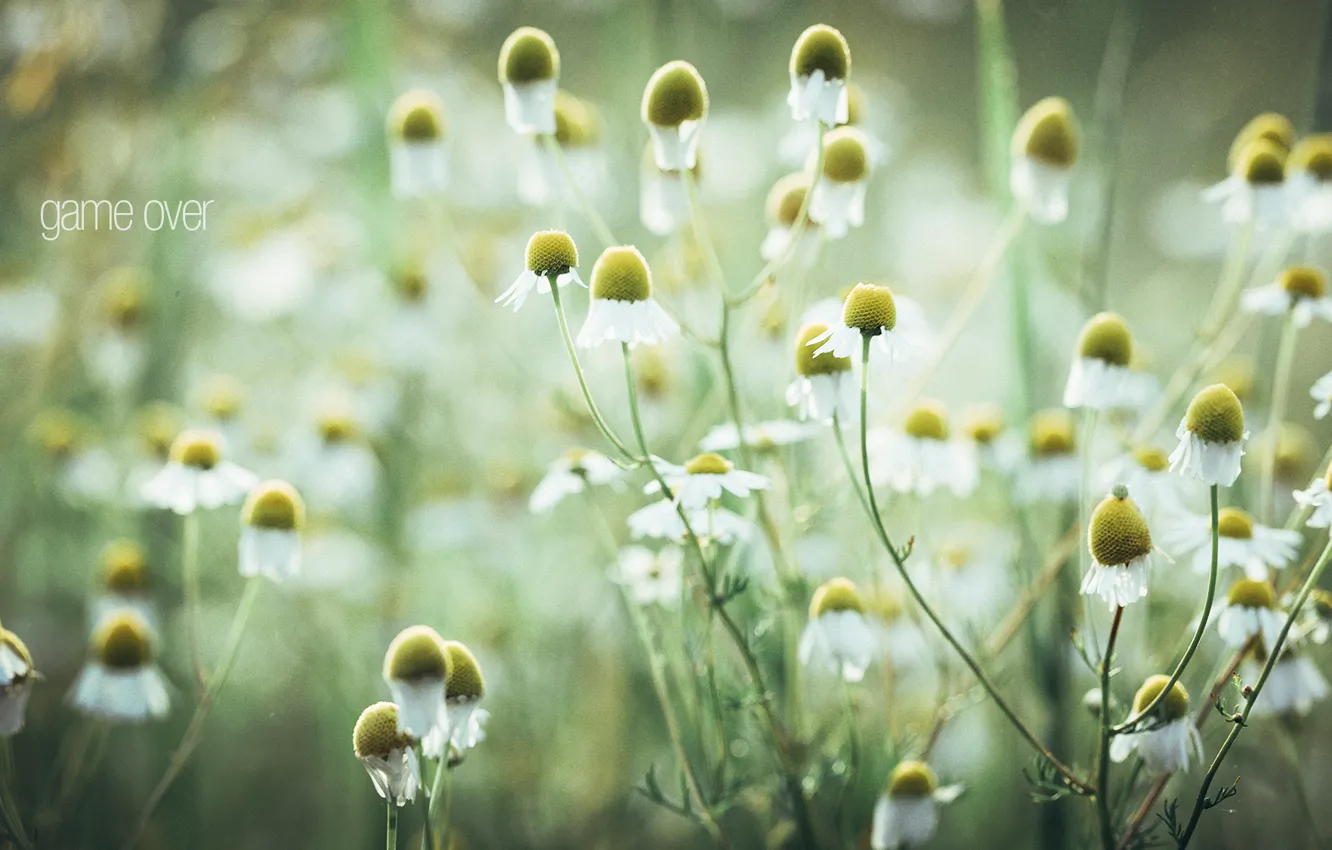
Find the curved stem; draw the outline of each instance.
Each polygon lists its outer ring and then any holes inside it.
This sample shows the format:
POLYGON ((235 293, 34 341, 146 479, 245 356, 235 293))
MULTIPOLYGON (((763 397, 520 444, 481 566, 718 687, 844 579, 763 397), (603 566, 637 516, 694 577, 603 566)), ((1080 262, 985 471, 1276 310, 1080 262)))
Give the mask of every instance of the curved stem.
POLYGON ((246 587, 232 620, 222 655, 211 676, 181 741, 172 755, 167 769, 150 795, 140 813, 134 830, 124 850, 131 850, 138 842, 165 794, 180 774, 202 738, 204 724, 229 675, 260 588, 264 580, 260 578, 252 578, 247 581, 246 587))
POLYGON ((187 631, 191 665, 197 687, 202 691, 206 678, 202 659, 200 641, 200 610, 201 604, 199 552, 200 546, 200 524, 198 511, 194 510, 184 516, 182 527, 182 577, 187 631))
POLYGON ((1085 795, 1094 794, 1096 789, 1080 778, 1045 746, 1017 715, 1002 696, 974 658, 947 627, 922 595, 906 568, 902 554, 892 542, 880 518, 870 475, 867 440, 867 399, 871 336, 865 336, 863 340, 860 397, 860 446, 867 512, 881 542, 888 553, 910 595, 974 676, 1018 733, 1060 773, 1071 789, 1085 795))
POLYGON ((1100 671, 1100 738, 1098 754, 1098 775, 1097 786, 1099 790, 1096 799, 1102 847, 1106 850, 1114 850, 1114 835, 1111 820, 1109 793, 1109 779, 1111 728, 1109 717, 1110 705, 1110 683, 1115 646, 1124 611, 1123 606, 1117 606, 1107 640, 1107 644, 1100 671))
POLYGON ((610 229, 582 190, 568 163, 561 146, 553 135, 541 135, 542 142, 555 160, 571 191, 597 237, 604 249, 619 244, 610 229))
POLYGON ((1330 541, 1304 583, 1290 610, 1274 645, 1268 649, 1268 656, 1256 682, 1247 691, 1243 710, 1237 720, 1232 720, 1232 728, 1212 762, 1200 788, 1188 823, 1177 844, 1178 850, 1184 850, 1191 839, 1202 813, 1208 806, 1208 793, 1215 776, 1242 730, 1246 725, 1252 709, 1281 654, 1284 645, 1295 620, 1332 556, 1332 541, 1330 541))
POLYGON ((1299 328, 1292 315, 1287 316, 1282 329, 1274 374, 1268 426, 1262 458, 1262 471, 1259 495, 1259 521, 1268 524, 1272 523, 1275 469, 1281 429, 1286 408, 1299 328))
POLYGON ((613 431, 602 415, 591 394, 570 333, 560 294, 560 288, 553 274, 549 279, 550 288, 561 334, 570 360, 573 366, 579 387, 589 411, 595 423, 604 436, 626 457, 632 462, 643 462, 645 458, 638 458, 613 431))
POLYGON ((1207 593, 1199 624, 1189 645, 1171 675, 1170 679, 1148 706, 1123 723, 1111 728, 1111 734, 1120 734, 1132 731, 1152 715, 1157 706, 1162 703, 1179 680, 1199 645, 1207 627, 1214 601, 1218 570, 1219 528, 1218 485, 1212 485, 1210 489, 1212 537, 1211 560, 1207 593))

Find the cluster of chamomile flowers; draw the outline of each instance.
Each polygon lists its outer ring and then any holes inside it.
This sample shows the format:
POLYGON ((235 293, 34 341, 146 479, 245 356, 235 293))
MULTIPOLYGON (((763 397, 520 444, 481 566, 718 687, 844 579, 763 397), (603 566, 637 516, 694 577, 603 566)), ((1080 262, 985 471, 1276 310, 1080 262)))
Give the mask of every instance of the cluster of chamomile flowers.
POLYGON ((353 732, 353 752, 367 770, 380 797, 399 807, 413 801, 422 786, 422 759, 437 761, 437 777, 463 762, 468 752, 484 739, 489 712, 480 706, 487 688, 477 659, 468 647, 457 641, 445 640, 431 627, 420 625, 404 628, 390 643, 383 661, 383 678, 392 699, 367 706, 356 721, 353 732))

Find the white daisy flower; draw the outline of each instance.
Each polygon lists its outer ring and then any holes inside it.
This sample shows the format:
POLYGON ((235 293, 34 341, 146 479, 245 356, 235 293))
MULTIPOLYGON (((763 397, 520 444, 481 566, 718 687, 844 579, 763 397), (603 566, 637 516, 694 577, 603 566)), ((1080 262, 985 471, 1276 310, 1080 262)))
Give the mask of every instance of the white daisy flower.
POLYGON ((499 56, 499 80, 503 88, 507 123, 516 133, 524 135, 553 135, 556 131, 555 106, 560 68, 560 55, 552 38, 543 30, 525 26, 514 30, 503 43, 499 56))
POLYGON ((1016 542, 1007 529, 976 523, 953 529, 940 545, 935 547, 924 567, 923 581, 931 590, 930 596, 963 620, 976 625, 994 622, 1001 615, 1013 594, 1011 575, 1016 542))
POLYGON ((963 410, 961 417, 961 430, 964 436, 974 447, 982 466, 1006 473, 1012 472, 1018 468, 1024 459, 1026 448, 1020 436, 1009 429, 1000 408, 993 404, 974 404, 963 410))
POLYGON ((527 245, 526 254, 526 268, 509 288, 496 299, 496 303, 506 306, 512 305, 515 312, 521 308, 530 293, 534 290, 542 294, 549 293, 552 282, 561 288, 572 283, 584 285, 576 270, 578 255, 576 245, 568 234, 557 230, 534 232, 527 245))
POLYGON ((1137 601, 1147 595, 1149 574, 1151 565, 1152 539, 1147 525, 1136 505, 1128 497, 1128 489, 1121 484, 1095 508, 1089 522, 1088 543, 1093 562, 1084 577, 1080 589, 1082 594, 1099 596, 1106 601, 1111 611, 1137 601))
POLYGON ((795 231, 800 218, 801 209, 805 207, 810 185, 810 176, 802 171, 781 177, 770 190, 765 207, 765 214, 769 229, 760 247, 760 255, 763 260, 771 262, 789 254, 788 261, 798 267, 807 269, 816 256, 820 239, 817 225, 810 217, 807 208, 805 222, 798 237, 795 231), (793 238, 799 238, 793 250, 791 243, 793 238))
POLYGON ((1180 442, 1169 458, 1171 471, 1178 471, 1182 475, 1199 479, 1209 485, 1231 486, 1239 475, 1245 442, 1250 435, 1244 428, 1244 413, 1239 399, 1230 388, 1222 384, 1216 384, 1199 391, 1190 404, 1176 432, 1180 442))
POLYGON ((823 160, 822 171, 812 186, 808 212, 810 218, 821 226, 826 237, 831 240, 843 238, 852 227, 860 227, 864 222, 864 209, 871 164, 867 139, 861 131, 852 127, 839 127, 825 134, 823 145, 823 160))
POLYGON ((885 485, 898 492, 929 495, 938 487, 946 487, 956 496, 965 497, 974 490, 979 480, 979 456, 972 442, 951 437, 946 410, 941 403, 931 400, 918 402, 906 416, 901 431, 878 429, 871 433, 874 443, 871 449, 871 478, 874 483, 885 485))
POLYGON ((795 42, 791 56, 789 69, 791 86, 787 100, 794 121, 805 121, 811 117, 827 127, 847 123, 848 113, 847 81, 851 66, 851 57, 846 40, 838 30, 823 24, 816 24, 806 29, 795 42))
POLYGON ((25 643, 13 632, 0 628, 0 737, 13 736, 22 730, 25 720, 26 709, 33 684, 39 677, 25 643))
POLYGON ((191 513, 197 509, 210 509, 239 502, 259 480, 253 473, 223 458, 221 437, 215 433, 190 430, 181 433, 172 444, 169 460, 143 487, 141 495, 147 504, 183 515, 191 513))
POLYGON ((312 503, 324 510, 354 512, 363 508, 370 502, 378 485, 380 470, 379 460, 369 445, 358 419, 351 411, 351 405, 342 398, 324 400, 315 416, 316 434, 299 434, 294 442, 295 479, 312 503))
MULTIPOLYGON (((1315 703, 1327 699, 1329 692, 1328 682, 1311 659, 1287 645, 1274 665, 1251 710, 1253 716, 1278 716, 1290 714, 1307 715, 1315 703)), ((1256 683, 1266 659, 1261 653, 1255 653, 1254 657, 1247 660, 1241 669, 1241 680, 1250 684, 1256 683)))
POLYGON ((444 647, 444 641, 435 630, 427 626, 417 625, 402 630, 389 645, 383 661, 383 677, 397 706, 397 733, 418 740, 426 739, 433 733, 438 733, 440 741, 449 728, 445 701, 447 680, 451 670, 449 657, 444 647))
POLYGON ((1104 410, 1133 408, 1138 397, 1130 368, 1133 348, 1132 336, 1121 316, 1104 312, 1092 317, 1084 326, 1080 334, 1064 392, 1063 402, 1066 407, 1104 410))
POLYGON ((1293 146, 1286 167, 1287 211, 1291 224, 1297 231, 1310 234, 1324 234, 1332 231, 1332 135, 1323 133, 1304 137, 1293 146))
POLYGON ((529 499, 529 511, 538 514, 548 512, 565 497, 583 492, 587 487, 616 483, 621 475, 621 469, 606 456, 596 451, 584 449, 571 449, 563 454, 549 465, 546 474, 534 489, 529 499))
POLYGON ((91 623, 94 630, 113 616, 128 611, 137 614, 148 626, 150 638, 157 633, 154 612, 147 590, 147 576, 143 549, 137 543, 127 540, 117 540, 108 545, 102 554, 102 583, 101 592, 94 600, 91 611, 91 623))
POLYGON ((1274 283, 1243 292, 1241 304, 1244 310, 1255 313, 1280 316, 1290 315, 1292 321, 1299 327, 1307 327, 1315 317, 1332 322, 1332 299, 1326 295, 1326 277, 1322 271, 1308 266, 1295 266, 1283 270, 1274 283))
POLYGON ((1284 173, 1287 151, 1268 138, 1255 138, 1244 145, 1235 158, 1230 176, 1204 191, 1203 200, 1221 204, 1223 220, 1233 223, 1253 222, 1258 228, 1268 228, 1278 225, 1284 220, 1286 212, 1286 195, 1284 189, 1284 173))
POLYGON ((448 170, 447 151, 444 141, 445 123, 442 103, 432 91, 412 90, 399 95, 388 116, 391 193, 398 198, 425 197, 442 194, 448 187, 448 170))
POLYGON ((1079 133, 1070 105, 1063 98, 1048 97, 1036 103, 1023 115, 1015 129, 1012 141, 1010 185, 1013 196, 1032 220, 1042 224, 1054 224, 1066 220, 1069 208, 1069 188, 1072 169, 1078 159, 1079 133))
POLYGON ((1317 644, 1325 644, 1332 636, 1332 592, 1315 587, 1310 594, 1307 606, 1302 608, 1297 624, 1299 634, 1317 644))
POLYGON ((1081 465, 1077 452, 1072 419, 1065 409, 1050 409, 1034 413, 1029 426, 1028 459, 1016 472, 1015 496, 1022 503, 1061 503, 1076 500, 1080 493, 1081 465))
POLYGON ((683 554, 681 549, 670 544, 655 552, 642 546, 633 545, 622 548, 614 572, 615 580, 625 586, 635 604, 646 606, 655 604, 670 607, 677 604, 680 598, 683 554))
MULTIPOLYGON (((1228 507, 1218 511, 1218 568, 1241 567, 1249 578, 1266 580, 1268 568, 1281 569, 1288 566, 1297 559, 1302 538, 1298 531, 1272 528, 1256 523, 1251 515, 1241 509, 1228 507)), ((1163 524, 1162 540, 1166 550, 1182 557, 1191 554, 1195 573, 1208 574, 1211 563, 1211 520, 1209 516, 1179 513, 1163 524)))
MULTIPOLYGON (((1201 737, 1189 714, 1189 695, 1181 683, 1175 682, 1168 695, 1158 703, 1152 711, 1152 716, 1131 732, 1115 736, 1111 743, 1110 754, 1112 761, 1119 762, 1126 760, 1135 750, 1148 769, 1161 775, 1189 769, 1191 753, 1200 760, 1203 756, 1201 737)), ((1153 675, 1147 679, 1135 695, 1130 721, 1142 716, 1142 712, 1156 700, 1171 678, 1163 675, 1153 675)))
POLYGON ((1276 607, 1275 592, 1267 580, 1242 577, 1234 582, 1228 592, 1216 622, 1217 632, 1228 646, 1242 647, 1255 635, 1260 636, 1266 645, 1275 645, 1285 621, 1285 615, 1276 607))
POLYGON ((1324 418, 1332 411, 1332 372, 1328 372, 1315 381, 1310 390, 1310 395, 1315 401, 1314 418, 1320 420, 1324 418))
MULTIPOLYGON (((486 683, 478 662, 469 648, 457 641, 445 641, 444 646, 450 662, 450 672, 446 686, 449 717, 449 744, 452 752, 460 757, 485 739, 485 726, 490 717, 489 712, 479 706, 486 694, 486 683)), ((427 740, 424 745, 426 756, 440 757, 442 749, 435 740, 427 740)))
MULTIPOLYGON (((652 503, 632 513, 627 520, 633 539, 649 538, 676 541, 685 541, 688 532, 684 522, 679 516, 676 503, 671 499, 663 499, 652 503)), ((685 512, 689 520, 689 526, 700 539, 711 539, 723 545, 748 538, 753 529, 748 520, 724 508, 712 507, 685 512)))
POLYGON ((106 274, 100 284, 100 314, 96 325, 82 342, 81 349, 89 374, 99 383, 114 393, 123 391, 141 377, 147 358, 147 341, 143 332, 144 316, 144 293, 147 286, 143 272, 133 268, 117 268, 106 274))
POLYGON ((936 832, 938 820, 938 805, 950 803, 962 793, 962 785, 939 787, 933 770, 922 761, 903 761, 893 769, 886 788, 875 806, 871 830, 871 847, 875 850, 902 850, 918 846, 928 841, 936 832))
POLYGON ((378 702, 366 708, 356 722, 353 735, 354 753, 366 768, 380 797, 400 807, 414 800, 421 783, 419 760, 411 737, 400 731, 399 707, 390 702, 378 702))
POLYGON ((919 352, 908 328, 899 328, 897 304, 889 287, 859 282, 850 292, 844 301, 841 320, 838 324, 809 339, 806 344, 812 347, 814 356, 831 355, 835 357, 859 359, 862 353, 862 342, 865 337, 873 337, 875 348, 893 364, 901 364, 908 361, 919 352))
POLYGON ((595 347, 607 342, 622 342, 634 347, 640 344, 655 345, 679 333, 679 326, 654 299, 651 272, 641 253, 632 246, 609 247, 599 258, 592 271, 591 300, 586 320, 577 337, 578 346, 585 348, 595 347))
POLYGON ((283 481, 273 480, 258 485, 251 491, 242 508, 238 566, 241 575, 246 577, 263 576, 277 583, 297 577, 301 569, 301 544, 300 535, 304 527, 305 506, 300 494, 289 484, 283 481))
POLYGON ((831 330, 827 324, 812 322, 802 326, 798 332, 795 343, 795 361, 797 377, 787 388, 785 397, 788 404, 798 408, 800 418, 828 422, 836 414, 841 421, 853 421, 858 415, 857 386, 852 372, 853 362, 850 357, 827 353, 816 356, 815 348, 810 345, 812 340, 826 338, 831 330))
POLYGON ((809 618, 799 641, 798 657, 801 664, 830 670, 847 682, 861 682, 875 653, 874 634, 865 613, 865 605, 854 584, 845 578, 836 578, 822 584, 816 591, 810 603, 809 618))
POLYGON ((676 60, 667 63, 654 72, 646 85, 641 106, 641 117, 649 132, 657 166, 664 171, 678 171, 695 168, 700 135, 709 109, 708 93, 703 79, 694 66, 684 61, 676 60))
POLYGON ((1292 492, 1296 503, 1311 513, 1305 525, 1314 528, 1324 528, 1332 526, 1332 465, 1323 476, 1313 480, 1307 489, 1292 492))
POLYGON ((69 700, 77 710, 87 715, 115 722, 139 723, 149 719, 160 719, 169 712, 170 702, 164 679, 155 662, 151 633, 146 622, 134 612, 122 612, 106 619, 94 631, 91 642, 91 654, 71 688, 69 700))
POLYGON ((902 670, 908 669, 917 670, 929 669, 935 662, 935 654, 928 637, 917 623, 908 615, 903 591, 891 585, 880 583, 866 600, 869 614, 867 618, 873 638, 872 643, 879 657, 886 658, 892 668, 902 670))
POLYGON ((760 452, 810 439, 820 431, 812 423, 784 420, 767 421, 743 426, 743 438, 733 422, 724 423, 713 427, 699 442, 699 448, 705 452, 729 451, 737 449, 743 444, 760 452))
MULTIPOLYGON (((674 500, 688 511, 704 509, 719 499, 725 490, 738 498, 746 498, 755 490, 766 490, 770 485, 770 480, 765 476, 735 468, 733 464, 716 453, 704 453, 695 457, 683 466, 676 466, 658 458, 653 459, 654 466, 665 481, 674 500)), ((661 483, 653 479, 643 488, 646 494, 660 493, 661 483)))
MULTIPOLYGON (((640 198, 639 207, 640 219, 645 227, 655 235, 664 236, 674 233, 689 221, 690 206, 687 188, 680 170, 665 171, 659 167, 656 160, 653 146, 650 142, 645 149, 640 172, 640 198)), ((699 176, 697 160, 692 171, 695 180, 699 176)))

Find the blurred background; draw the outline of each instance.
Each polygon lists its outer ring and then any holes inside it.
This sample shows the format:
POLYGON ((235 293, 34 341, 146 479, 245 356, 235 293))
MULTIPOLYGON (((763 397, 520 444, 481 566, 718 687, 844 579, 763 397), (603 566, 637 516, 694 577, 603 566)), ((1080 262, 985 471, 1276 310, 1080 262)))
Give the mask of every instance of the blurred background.
MULTIPOLYGON (((866 225, 825 253, 809 279, 809 297, 834 295, 856 280, 893 280, 942 324, 1004 215, 986 179, 976 9, 966 0, 645 0, 242 2, 3 0, 0 12, 0 621, 25 639, 41 672, 24 732, 12 739, 18 804, 61 847, 119 847, 191 713, 180 616, 179 519, 137 508, 124 489, 162 461, 164 446, 183 424, 222 429, 234 459, 265 477, 290 477, 310 505, 303 579, 265 593, 201 748, 154 818, 143 847, 370 847, 381 841, 383 808, 350 748, 352 723, 363 706, 388 696, 379 673, 384 646, 401 627, 419 621, 472 646, 488 676, 489 736, 455 776, 455 825, 461 847, 698 847, 702 832, 632 792, 650 766, 671 757, 642 658, 587 513, 579 505, 532 517, 526 498, 550 461, 572 445, 599 447, 543 298, 515 315, 490 303, 522 269, 524 243, 533 229, 567 226, 590 264, 597 244, 575 206, 530 201, 532 145, 507 129, 495 69, 500 42, 519 24, 546 28, 562 51, 561 86, 595 107, 600 129, 578 160, 584 190, 618 234, 648 255, 664 298, 708 328, 716 307, 687 243, 649 233, 638 220, 642 85, 656 66, 677 57, 696 64, 713 100, 701 148, 701 193, 728 274, 743 282, 758 269, 767 189, 801 162, 785 102, 789 48, 806 25, 826 21, 847 34, 864 103, 860 124, 883 148, 870 185, 866 225), (176 708, 165 722, 97 732, 62 701, 84 658, 105 545, 125 536, 143 544, 176 708), (389 197, 384 118, 397 93, 417 86, 437 91, 445 106, 451 177, 445 222, 389 197), (137 213, 128 231, 43 229, 45 200, 129 199, 137 213), (206 229, 151 232, 139 222, 147 202, 210 201, 206 229)), ((1038 364, 1028 379, 1035 406, 1057 405, 1073 340, 1087 313, 1106 304, 1130 320, 1148 368, 1167 376, 1206 306, 1231 234, 1199 192, 1224 177, 1230 139, 1256 112, 1281 111, 1303 132, 1316 129, 1328 4, 1311 0, 1156 3, 1019 0, 1003 5, 1021 109, 1052 93, 1070 100, 1089 136, 1068 222, 1027 240, 1038 364)), ((970 789, 945 815, 935 846, 1034 847, 1038 815, 1020 771, 1028 756, 991 706, 979 705, 949 723, 932 759, 940 775, 970 789)), ((1297 723, 1298 764, 1263 735, 1244 736, 1230 766, 1245 777, 1234 810, 1208 814, 1196 847, 1317 846, 1290 787, 1300 766, 1313 801, 1332 794, 1332 724, 1325 713, 1297 723)), ((653 444, 676 462, 724 415, 711 355, 682 341, 645 354, 639 364, 653 444)), ((792 513, 797 551, 812 580, 860 568, 875 547, 825 452, 800 455, 809 483, 792 513)), ((1002 301, 980 312, 931 387, 948 404, 1010 403, 1013 363, 1002 301)), ((781 391, 792 375, 781 301, 751 309, 736 328, 738 372, 752 418, 786 417, 781 391)), ((236 513, 227 508, 204 515, 205 651, 215 656, 242 585, 235 569, 236 513)), ((881 778, 937 699, 928 661, 865 721, 884 728, 864 771, 881 778)), ((1303 487, 1331 434, 1295 391, 1290 476, 1303 487)), ((812 693, 803 727, 813 771, 836 770, 835 695, 812 693)), ((614 421, 627 423, 615 357, 586 357, 594 388, 614 421)), ((1306 334, 1293 385, 1304 388, 1328 368, 1326 326, 1306 334)), ((745 846, 764 846, 763 793, 727 817, 745 846)), ((1015 643, 999 681, 1020 696, 1031 670, 1015 643)), ((1266 375, 1272 322, 1238 348, 1266 375)), ((1126 664, 1135 680, 1160 661, 1144 638, 1126 664)), ((763 788, 765 769, 738 734, 734 755, 763 788)), ((950 518, 947 501, 909 516, 922 530, 950 518)), ((1152 627, 1167 636, 1188 622, 1181 608, 1152 627)), ((641 502, 607 499, 616 522, 641 502)), ((1042 705, 1022 695, 1018 705, 1037 718, 1042 705)), ((405 847, 420 824, 404 815, 405 847)), ((1174 793, 1191 800, 1197 773, 1174 793)), ((746 617, 763 634, 759 607, 746 617)))

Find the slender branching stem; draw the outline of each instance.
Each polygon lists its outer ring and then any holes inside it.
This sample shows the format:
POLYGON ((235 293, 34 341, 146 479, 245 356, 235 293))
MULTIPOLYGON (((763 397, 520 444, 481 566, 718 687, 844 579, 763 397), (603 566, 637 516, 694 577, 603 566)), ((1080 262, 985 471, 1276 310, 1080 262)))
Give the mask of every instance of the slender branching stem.
POLYGON ((1114 850, 1114 833, 1111 817, 1109 793, 1110 744, 1112 736, 1110 717, 1110 688, 1115 646, 1124 611, 1124 606, 1117 606, 1112 621, 1100 670, 1100 735, 1097 761, 1098 771, 1096 802, 1102 847, 1106 850, 1114 850))
POLYGON ((1262 455, 1258 518, 1260 522, 1271 524, 1273 519, 1274 481, 1280 434, 1288 398, 1299 327, 1292 314, 1286 317, 1282 329, 1274 372, 1271 398, 1269 408, 1269 417, 1262 455))
POLYGON ((182 527, 182 578, 186 621, 191 667, 197 688, 203 691, 206 675, 202 659, 200 630, 201 626, 200 555, 200 520, 197 508, 184 516, 182 527))

